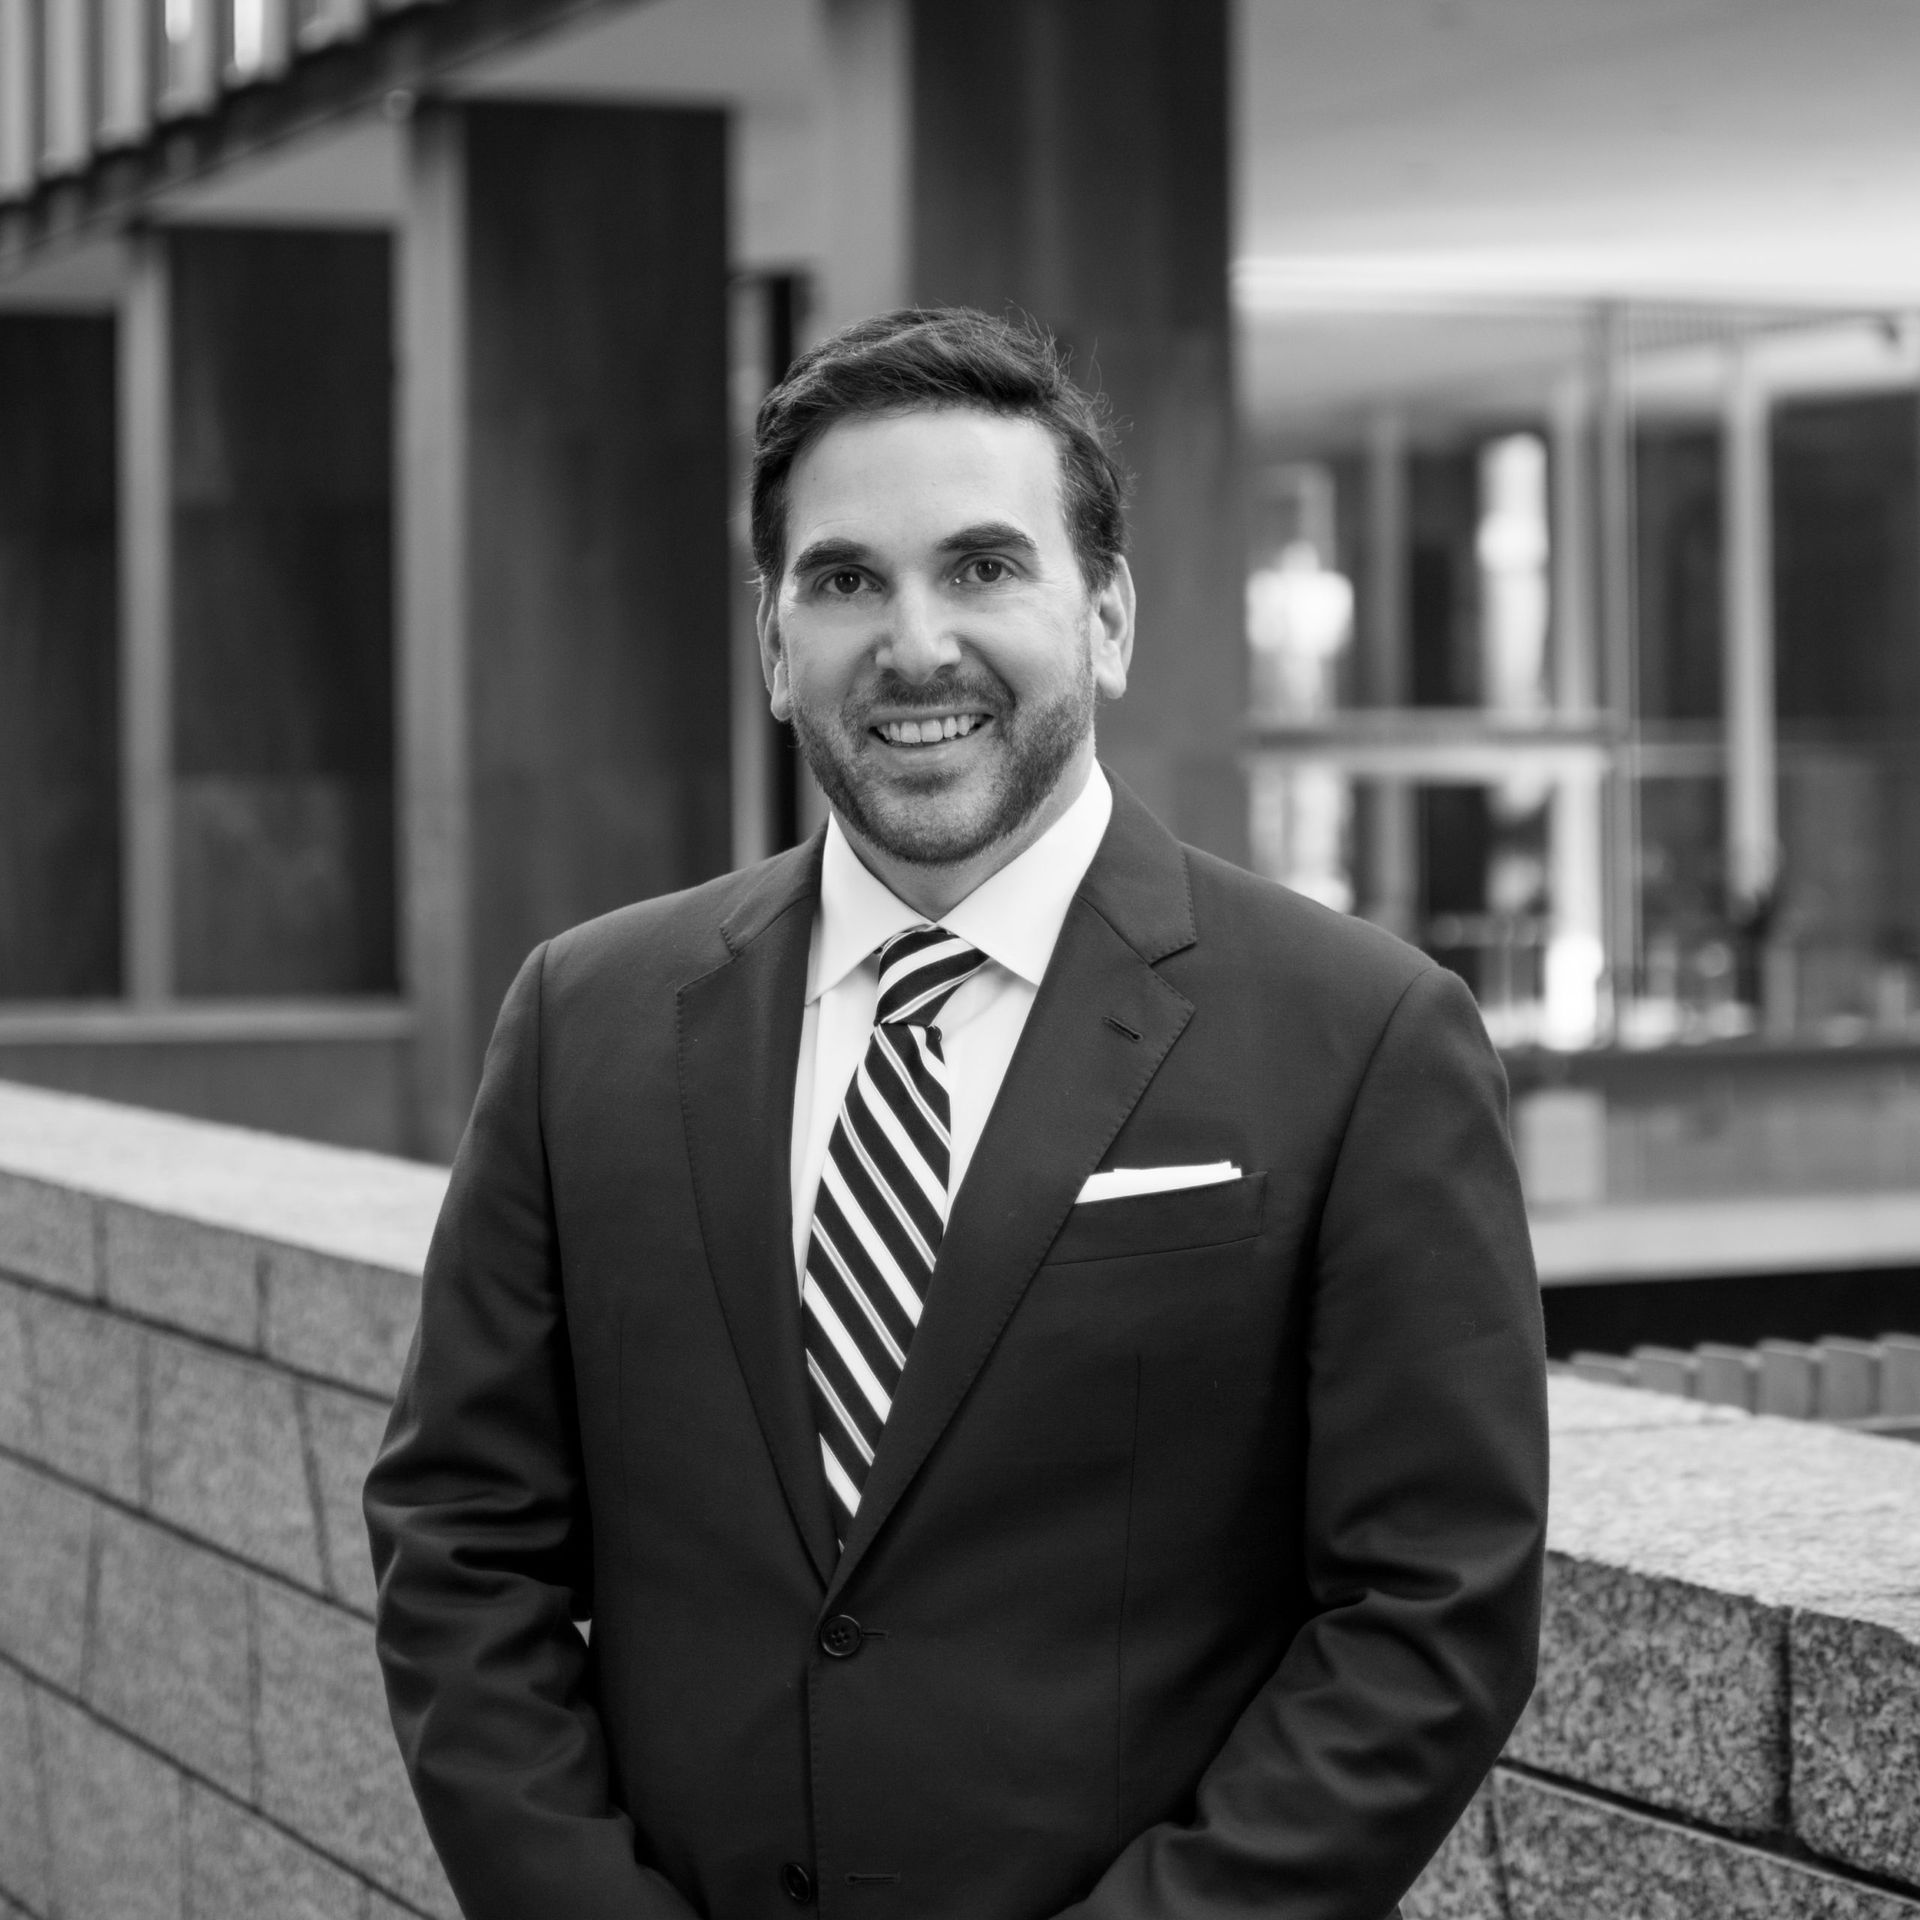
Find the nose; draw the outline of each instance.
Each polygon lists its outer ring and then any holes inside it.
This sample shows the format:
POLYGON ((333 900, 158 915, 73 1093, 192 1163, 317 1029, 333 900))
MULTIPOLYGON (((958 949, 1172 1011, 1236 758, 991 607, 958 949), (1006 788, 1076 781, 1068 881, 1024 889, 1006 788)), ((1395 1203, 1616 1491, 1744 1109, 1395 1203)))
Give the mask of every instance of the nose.
POLYGON ((961 654, 958 640, 947 627, 939 601, 923 585, 910 581, 900 583, 889 598, 886 623, 875 654, 876 664, 889 669, 911 684, 924 684, 944 668, 959 664, 961 654))

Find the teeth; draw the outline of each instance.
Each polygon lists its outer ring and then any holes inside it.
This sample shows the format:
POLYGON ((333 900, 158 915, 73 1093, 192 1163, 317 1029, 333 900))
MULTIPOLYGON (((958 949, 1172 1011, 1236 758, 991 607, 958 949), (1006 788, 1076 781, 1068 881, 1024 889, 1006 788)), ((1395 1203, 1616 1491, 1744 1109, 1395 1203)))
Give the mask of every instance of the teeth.
POLYGON ((919 720, 890 721, 879 728, 882 735, 889 743, 899 745, 919 745, 964 736, 971 733, 983 717, 976 714, 949 715, 919 720))

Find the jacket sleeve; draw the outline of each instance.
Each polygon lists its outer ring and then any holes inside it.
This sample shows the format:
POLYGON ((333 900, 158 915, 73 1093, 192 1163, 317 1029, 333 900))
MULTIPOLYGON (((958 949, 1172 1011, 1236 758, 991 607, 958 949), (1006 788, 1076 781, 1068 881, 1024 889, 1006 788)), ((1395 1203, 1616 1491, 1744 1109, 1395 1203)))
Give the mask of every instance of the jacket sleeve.
POLYGON ((1436 967, 1416 976, 1387 1020, 1353 1101, 1326 1195, 1314 1259, 1304 1548, 1314 1611, 1199 1782, 1191 1819, 1140 1833, 1071 1915, 1082 1920, 1383 1920, 1436 1849, 1488 1770, 1532 1690, 1537 1643, 1547 1472, 1542 1324, 1528 1228, 1506 1133, 1504 1076, 1464 986, 1436 967))
POLYGON ((398 1742, 430 1835, 468 1920, 688 1920, 691 1910, 661 1876, 637 1862, 632 1824, 612 1803, 606 1742, 592 1695, 590 1647, 575 1622, 590 1617, 592 1556, 557 1245, 540 1112, 541 949, 526 962, 506 998, 426 1263, 419 1324, 364 1504, 378 1585, 376 1638, 398 1742))

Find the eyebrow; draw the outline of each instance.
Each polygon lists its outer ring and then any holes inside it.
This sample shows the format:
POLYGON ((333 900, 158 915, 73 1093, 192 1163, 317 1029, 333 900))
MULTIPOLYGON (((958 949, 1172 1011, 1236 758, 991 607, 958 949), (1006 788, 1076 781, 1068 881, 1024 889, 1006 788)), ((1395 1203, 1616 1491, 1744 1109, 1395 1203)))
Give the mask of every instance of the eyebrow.
POLYGON ((808 573, 820 568, 864 563, 869 555, 869 549, 860 543, 842 538, 829 538, 811 544, 795 557, 790 570, 797 575, 808 573))
POLYGON ((1034 540, 1018 526, 1004 522, 985 522, 961 529, 940 542, 939 551, 953 554, 990 549, 1004 549, 1016 552, 1029 559, 1038 559, 1038 547, 1034 540))
MULTIPOLYGON (((1038 547, 1033 538, 1017 526, 1007 522, 981 522, 958 530, 940 541, 936 551, 952 555, 994 549, 1012 551, 1030 560, 1038 559, 1038 547)), ((867 564, 871 557, 871 549, 859 541, 835 537, 811 543, 794 558, 790 570, 797 576, 841 566, 867 564)))

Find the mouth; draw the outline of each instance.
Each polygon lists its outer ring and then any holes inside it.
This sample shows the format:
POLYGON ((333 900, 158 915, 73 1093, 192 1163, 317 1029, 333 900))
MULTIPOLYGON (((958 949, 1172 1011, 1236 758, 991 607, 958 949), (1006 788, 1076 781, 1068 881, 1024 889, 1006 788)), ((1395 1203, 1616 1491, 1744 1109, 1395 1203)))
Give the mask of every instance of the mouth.
POLYGON ((926 748, 969 737, 990 724, 991 716, 983 711, 962 710, 931 713, 915 718, 892 719, 875 724, 869 730, 873 737, 890 746, 906 748, 926 748))

